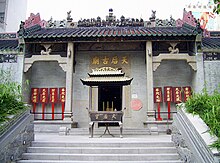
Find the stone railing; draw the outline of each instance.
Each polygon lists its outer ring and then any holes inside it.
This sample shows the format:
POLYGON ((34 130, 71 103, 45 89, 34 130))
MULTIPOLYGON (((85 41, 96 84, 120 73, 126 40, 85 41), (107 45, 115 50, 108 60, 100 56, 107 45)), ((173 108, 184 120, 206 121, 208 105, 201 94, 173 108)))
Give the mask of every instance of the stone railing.
POLYGON ((220 153, 215 149, 211 149, 208 147, 216 138, 211 136, 208 132, 208 128, 206 124, 197 116, 194 116, 185 112, 184 109, 179 109, 177 113, 177 114, 174 115, 174 122, 172 128, 172 139, 176 146, 182 160, 187 163, 219 163, 219 158, 216 156, 220 153))
POLYGON ((20 159, 21 155, 25 152, 27 147, 30 146, 31 143, 34 139, 34 126, 32 122, 33 121, 33 117, 30 113, 30 110, 25 111, 22 115, 18 117, 14 123, 10 125, 4 133, 0 135, 0 162, 14 162, 20 159))

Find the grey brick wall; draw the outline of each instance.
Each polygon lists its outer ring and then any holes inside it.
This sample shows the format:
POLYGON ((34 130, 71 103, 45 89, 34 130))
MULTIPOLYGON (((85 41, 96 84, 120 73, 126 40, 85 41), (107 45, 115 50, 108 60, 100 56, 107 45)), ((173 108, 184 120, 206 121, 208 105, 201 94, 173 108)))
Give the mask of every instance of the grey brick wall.
MULTIPOLYGON (((65 87, 66 83, 66 74, 58 64, 57 62, 35 62, 31 68, 29 69, 28 74, 25 75, 31 77, 26 79, 30 80, 30 87, 33 88, 53 88, 53 87, 57 88, 61 87, 65 87)), ((61 113, 61 108, 62 108, 60 103, 56 103, 58 104, 55 104, 55 112, 58 113, 58 112, 61 113)), ((46 113, 50 113, 52 112, 51 109, 52 108, 51 104, 46 104, 46 108, 45 111, 46 113)), ((39 102, 39 104, 37 104, 37 108, 36 110, 37 112, 41 112, 42 110, 42 106, 39 102)), ((34 118, 41 119, 42 115, 41 114, 36 114, 34 118)), ((51 120, 51 114, 47 115, 45 115, 45 118, 50 118, 51 120)), ((55 119, 57 118, 61 119, 61 115, 55 115, 55 119)))
MULTIPOLYGON (((162 91, 164 96, 164 92, 163 87, 165 86, 180 87, 187 86, 191 86, 192 88, 192 81, 196 73, 188 64, 186 61, 180 61, 182 60, 174 61, 170 61, 164 60, 158 68, 154 73, 154 87, 162 87, 162 91)), ((163 102, 161 105, 161 111, 167 111, 167 103, 163 102)), ((175 103, 171 103, 171 111, 176 111, 175 103)), ((162 117, 163 118, 167 118, 167 114, 163 114, 162 117)), ((158 110, 157 109, 157 106, 155 104, 154 109, 158 110)))
POLYGON ((220 61, 204 61, 204 65, 205 81, 206 87, 209 93, 213 93, 214 91, 214 90, 218 89, 220 92, 220 61))

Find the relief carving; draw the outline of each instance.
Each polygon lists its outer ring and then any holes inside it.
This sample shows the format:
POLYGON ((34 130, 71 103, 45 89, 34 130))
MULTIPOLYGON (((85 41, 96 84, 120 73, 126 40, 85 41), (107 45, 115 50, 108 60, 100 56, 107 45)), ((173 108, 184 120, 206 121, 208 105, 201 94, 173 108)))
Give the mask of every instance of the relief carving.
POLYGON ((42 46, 47 50, 41 50, 40 54, 43 55, 50 55, 51 51, 52 53, 51 44, 42 44, 42 46))
POLYGON ((175 48, 178 43, 170 43, 171 47, 168 48, 168 49, 171 55, 172 54, 178 54, 179 53, 179 49, 177 48, 175 48))

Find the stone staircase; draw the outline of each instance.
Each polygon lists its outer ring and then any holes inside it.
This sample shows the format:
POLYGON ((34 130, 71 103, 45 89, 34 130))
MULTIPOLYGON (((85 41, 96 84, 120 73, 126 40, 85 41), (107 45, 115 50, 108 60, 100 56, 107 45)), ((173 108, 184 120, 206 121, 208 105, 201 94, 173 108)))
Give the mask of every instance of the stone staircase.
POLYGON ((124 138, 119 138, 119 132, 116 128, 110 130, 112 134, 115 134, 115 138, 109 135, 103 135, 102 139, 98 136, 103 133, 103 129, 97 129, 95 133, 94 138, 89 138, 88 130, 84 129, 71 129, 70 134, 65 136, 60 136, 57 134, 36 134, 36 139, 32 142, 32 146, 27 149, 27 153, 24 153, 21 160, 17 163, 57 163, 55 162, 64 163, 183 163, 180 159, 176 149, 174 145, 171 141, 170 135, 150 135, 146 130, 140 129, 133 130, 131 129, 124 129, 124 138))
MULTIPOLYGON (((126 138, 126 136, 137 135, 150 135, 150 133, 149 129, 145 128, 147 129, 131 128, 124 128, 123 130, 123 134, 126 138)), ((73 128, 71 129, 69 134, 72 135, 87 135, 88 137, 89 133, 89 130, 86 128, 73 128)), ((95 137, 99 137, 104 133, 105 129, 105 127, 100 127, 98 128, 94 128, 94 135, 95 137)), ((120 131, 119 127, 109 127, 109 129, 110 133, 114 135, 115 137, 119 137, 120 133, 120 131)), ((106 132, 106 135, 103 135, 103 137, 107 137, 109 136, 106 132)))

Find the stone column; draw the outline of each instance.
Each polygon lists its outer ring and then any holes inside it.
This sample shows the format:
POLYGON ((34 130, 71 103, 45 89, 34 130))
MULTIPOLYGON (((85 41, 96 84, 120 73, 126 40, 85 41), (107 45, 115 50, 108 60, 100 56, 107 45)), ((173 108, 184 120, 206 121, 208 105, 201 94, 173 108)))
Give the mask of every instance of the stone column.
POLYGON ((66 80, 66 97, 65 112, 64 121, 71 121, 72 113, 72 109, 73 93, 73 74, 74 58, 74 43, 70 42, 68 43, 67 52, 67 63, 66 80))
POLYGON ((203 54, 202 52, 197 52, 196 54, 196 58, 197 70, 195 79, 193 84, 194 86, 194 91, 197 93, 201 93, 203 89, 205 86, 204 70, 203 54))
POLYGON ((92 102, 91 109, 94 111, 98 111, 98 86, 94 86, 92 87, 92 91, 91 104, 92 102))
POLYGON ((205 86, 204 68, 203 54, 202 47, 202 35, 200 34, 196 36, 195 47, 196 56, 196 60, 197 70, 195 78, 193 82, 194 90, 197 93, 201 93, 203 89, 205 86))
POLYGON ((147 116, 148 114, 147 120, 154 120, 154 111, 153 106, 154 108, 153 97, 153 60, 152 47, 152 43, 151 41, 147 41, 146 44, 146 63, 147 79, 147 116))

